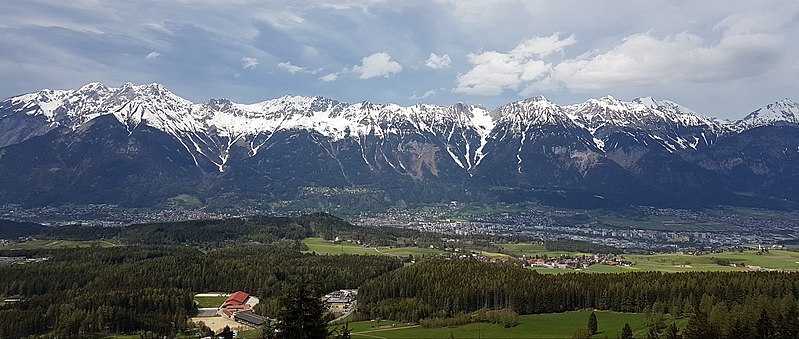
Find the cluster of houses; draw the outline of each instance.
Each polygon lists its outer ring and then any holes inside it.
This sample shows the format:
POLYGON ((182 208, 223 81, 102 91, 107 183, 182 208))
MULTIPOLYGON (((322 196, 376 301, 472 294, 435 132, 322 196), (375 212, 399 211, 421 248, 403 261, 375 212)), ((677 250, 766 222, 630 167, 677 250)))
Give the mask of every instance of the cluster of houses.
POLYGON ((567 255, 557 256, 547 256, 525 257, 518 258, 510 257, 490 257, 477 252, 458 254, 458 259, 470 259, 484 262, 499 263, 503 263, 532 268, 574 269, 576 270, 585 269, 592 265, 627 266, 632 266, 635 264, 627 260, 622 257, 611 254, 600 254, 571 256, 567 255))
POLYGON ((633 263, 617 256, 611 255, 593 254, 595 255, 566 256, 543 258, 529 258, 525 260, 527 267, 553 268, 564 269, 586 269, 590 266, 596 264, 614 266, 623 266, 627 267, 633 265, 633 263))
POLYGON ((223 304, 219 307, 217 312, 220 316, 225 317, 246 325, 256 327, 260 326, 266 322, 268 318, 255 314, 253 311, 254 306, 259 303, 259 299, 242 291, 237 291, 227 297, 223 304))
POLYGON ((328 310, 334 313, 346 313, 353 309, 355 305, 358 289, 344 289, 328 293, 329 294, 323 295, 322 300, 328 310))
POLYGON ((12 257, 0 256, 0 265, 24 264, 29 263, 36 263, 46 261, 50 259, 48 257, 36 258, 16 257, 12 257))

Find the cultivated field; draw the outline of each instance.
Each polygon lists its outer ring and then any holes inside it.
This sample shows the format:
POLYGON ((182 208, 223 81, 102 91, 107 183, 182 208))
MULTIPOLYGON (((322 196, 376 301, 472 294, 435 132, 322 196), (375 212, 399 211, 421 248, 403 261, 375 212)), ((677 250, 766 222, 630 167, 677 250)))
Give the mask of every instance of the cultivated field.
MULTIPOLYGON (((387 321, 381 321, 379 327, 376 321, 355 322, 349 325, 353 338, 447 338, 451 336, 458 338, 571 338, 577 328, 586 327, 590 312, 585 311, 554 314, 526 315, 519 317, 520 324, 511 328, 505 328, 499 324, 470 324, 461 326, 441 328, 424 328, 417 326, 387 321)), ((646 337, 646 317, 642 314, 620 313, 596 311, 599 332, 595 337, 617 337, 625 323, 629 323, 634 332, 635 337, 646 337)))
POLYGON ((327 241, 321 238, 307 238, 302 241, 308 248, 308 252, 314 252, 318 254, 325 254, 329 255, 342 254, 357 254, 380 255, 386 255, 404 257, 411 255, 415 257, 421 257, 444 253, 444 251, 427 248, 405 247, 365 247, 357 244, 340 242, 341 243, 335 243, 327 241))

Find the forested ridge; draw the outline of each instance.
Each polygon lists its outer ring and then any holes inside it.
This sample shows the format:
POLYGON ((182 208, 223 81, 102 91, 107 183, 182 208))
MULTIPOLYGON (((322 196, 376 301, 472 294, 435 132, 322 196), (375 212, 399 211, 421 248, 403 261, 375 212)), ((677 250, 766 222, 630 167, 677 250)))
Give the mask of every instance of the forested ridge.
POLYGON ((765 316, 767 320, 762 326, 770 325, 772 336, 791 338, 799 336, 799 318, 797 299, 799 292, 799 273, 765 272, 702 272, 680 273, 638 272, 619 274, 581 274, 543 275, 531 270, 507 265, 485 263, 469 260, 427 260, 417 264, 387 273, 364 284, 359 292, 359 312, 363 318, 379 318, 413 322, 432 317, 454 317, 461 313, 476 311, 482 309, 509 309, 521 314, 552 313, 588 309, 596 309, 623 312, 652 312, 667 313, 677 317, 688 316, 699 319, 702 325, 707 325, 713 337, 742 333, 751 334, 743 337, 755 337, 759 319, 765 316))
MULTIPOLYGON (((0 339, 42 335, 56 337, 84 337, 112 333, 138 333, 146 331, 170 337, 187 329, 187 318, 195 311, 191 295, 197 292, 242 290, 262 298, 255 312, 272 317, 285 314, 286 306, 279 303, 299 284, 318 292, 360 287, 356 318, 416 322, 432 328, 475 321, 498 322, 512 327, 516 314, 552 313, 588 309, 670 315, 674 318, 691 318, 682 330, 685 338, 731 337, 799 338, 799 273, 767 272, 742 272, 583 274, 543 275, 531 270, 504 264, 438 258, 426 259, 406 267, 395 257, 370 255, 313 255, 300 240, 311 236, 329 239, 340 237, 374 245, 417 245, 454 243, 440 235, 409 230, 357 227, 326 213, 292 218, 261 217, 132 225, 118 229, 77 226, 46 228, 37 237, 74 240, 115 239, 125 247, 1 250, 0 255, 50 258, 45 262, 0 266, 0 297, 19 297, 23 301, 0 306, 0 339)), ((563 240, 545 244, 549 250, 578 248, 612 252, 616 249, 563 240)), ((477 248, 494 246, 489 238, 462 238, 453 242, 477 248)))
POLYGON ((0 295, 19 295, 24 301, 0 307, 0 338, 19 337, 32 334, 51 333, 61 337, 82 336, 91 333, 128 333, 140 330, 145 330, 172 336, 186 328, 187 317, 194 310, 192 295, 197 292, 243 290, 262 298, 263 302, 256 310, 264 315, 273 315, 276 311, 275 299, 294 283, 300 281, 311 281, 322 291, 358 287, 366 280, 402 266, 399 261, 391 257, 373 256, 318 256, 300 253, 302 244, 294 241, 284 241, 273 244, 228 247, 204 253, 194 248, 182 246, 139 246, 31 251, 25 253, 40 256, 51 256, 51 260, 35 264, 0 266, 0 295))

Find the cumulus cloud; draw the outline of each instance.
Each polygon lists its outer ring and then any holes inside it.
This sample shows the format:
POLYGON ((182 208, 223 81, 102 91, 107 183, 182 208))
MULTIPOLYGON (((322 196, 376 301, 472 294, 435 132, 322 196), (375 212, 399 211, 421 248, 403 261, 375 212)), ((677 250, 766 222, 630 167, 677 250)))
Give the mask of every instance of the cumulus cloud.
POLYGON ((294 65, 289 61, 285 61, 287 62, 282 62, 277 64, 277 68, 278 67, 282 69, 291 74, 302 73, 315 74, 322 70, 322 68, 315 69, 311 70, 305 67, 294 65))
POLYGON ((161 56, 161 54, 157 51, 151 51, 145 58, 145 59, 150 60, 155 59, 161 56))
POLYGON ((573 90, 582 90, 608 88, 622 83, 638 85, 661 85, 678 82, 699 82, 728 81, 752 76, 763 73, 773 66, 783 51, 783 39, 779 36, 754 32, 741 34, 739 29, 732 30, 728 29, 719 41, 709 41, 696 34, 685 32, 661 38, 656 37, 648 32, 629 35, 620 43, 608 51, 588 53, 562 62, 555 66, 552 73, 552 79, 573 90))
POLYGON ((402 67, 398 62, 391 60, 391 56, 385 52, 379 52, 366 57, 362 58, 362 64, 353 67, 352 71, 360 74, 359 79, 368 79, 376 77, 388 77, 393 74, 399 73, 402 71, 402 67))
POLYGON ((324 82, 329 82, 336 81, 338 78, 338 74, 336 73, 330 73, 319 78, 319 80, 323 81, 324 82))
POLYGON ((418 95, 414 93, 415 94, 411 96, 411 99, 424 99, 436 94, 437 92, 436 90, 432 89, 425 92, 421 95, 418 95))
POLYGON ((508 52, 491 51, 467 54, 468 59, 473 66, 467 73, 458 75, 455 92, 476 95, 497 96, 508 90, 517 91, 523 86, 519 94, 528 96, 537 90, 551 90, 563 88, 573 91, 584 91, 616 89, 625 86, 664 86, 685 83, 704 83, 730 81, 762 74, 776 65, 784 51, 784 39, 778 34, 763 32, 755 19, 733 17, 721 21, 715 29, 721 31, 721 38, 709 39, 687 31, 661 37, 649 32, 631 34, 606 50, 594 50, 569 58, 548 58, 551 54, 559 53, 576 42, 573 35, 562 40, 557 33, 547 37, 537 37, 523 41, 508 52))
POLYGON ((432 69, 441 69, 450 67, 451 62, 451 58, 448 54, 444 54, 440 56, 434 53, 430 53, 430 55, 425 64, 428 67, 432 69))
POLYGON ((307 68, 298 66, 291 64, 290 60, 285 62, 282 62, 277 64, 278 67, 285 70, 287 72, 291 74, 294 74, 300 72, 307 72, 307 68))
POLYGON ((257 58, 251 57, 242 57, 241 60, 242 68, 245 69, 256 69, 257 65, 259 64, 257 58))
POLYGON ((522 41, 513 49, 505 53, 493 51, 477 53, 469 53, 467 57, 473 66, 468 72, 457 77, 457 87, 453 90, 454 92, 478 95, 500 95, 505 89, 517 90, 520 84, 544 77, 551 69, 551 65, 540 59, 556 52, 562 52, 564 48, 576 42, 573 34, 561 40, 559 32, 547 37, 536 37, 522 41))

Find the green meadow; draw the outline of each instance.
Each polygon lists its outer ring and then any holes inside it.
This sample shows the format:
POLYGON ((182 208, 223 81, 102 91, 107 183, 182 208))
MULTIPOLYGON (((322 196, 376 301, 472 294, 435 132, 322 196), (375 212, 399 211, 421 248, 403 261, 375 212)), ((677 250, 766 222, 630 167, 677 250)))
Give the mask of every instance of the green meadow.
POLYGON ((352 243, 341 242, 337 243, 332 242, 319 238, 307 238, 302 241, 308 247, 308 251, 318 254, 334 255, 339 254, 356 254, 379 255, 385 255, 403 257, 411 255, 415 257, 422 257, 445 253, 444 251, 436 249, 411 247, 367 247, 352 243))
POLYGON ((227 298, 223 296, 212 296, 214 297, 208 296, 209 297, 203 296, 195 296, 194 299, 198 306, 198 308, 217 308, 222 305, 222 304, 227 298))
MULTIPOLYGON (((576 329, 587 327, 590 311, 571 312, 552 314, 524 315, 519 317, 519 325, 507 329, 500 324, 489 324, 483 323, 441 328, 423 328, 419 326, 385 321, 380 322, 372 321, 356 322, 348 324, 354 338, 439 338, 444 339, 453 337, 459 338, 571 338, 576 329)), ((612 338, 618 335, 625 323, 629 323, 634 332, 635 337, 646 337, 646 319, 643 314, 623 313, 596 311, 598 327, 598 334, 593 337, 599 338, 608 337, 612 338)))

